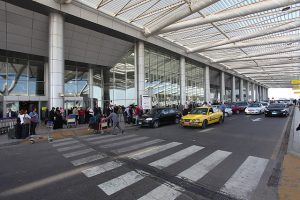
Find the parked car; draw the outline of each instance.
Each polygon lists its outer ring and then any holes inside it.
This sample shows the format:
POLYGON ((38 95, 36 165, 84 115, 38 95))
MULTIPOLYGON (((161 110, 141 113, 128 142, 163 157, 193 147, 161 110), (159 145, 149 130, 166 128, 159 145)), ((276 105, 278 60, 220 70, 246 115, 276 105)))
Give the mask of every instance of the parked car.
POLYGON ((253 103, 249 105, 245 110, 245 114, 260 114, 264 113, 265 109, 265 107, 260 103, 253 103))
POLYGON ((241 111, 239 111, 239 106, 238 106, 234 103, 228 103, 230 104, 225 104, 229 107, 230 107, 233 113, 233 114, 237 114, 241 111))
POLYGON ((138 124, 141 126, 153 127, 156 128, 162 125, 174 123, 178 124, 180 121, 182 115, 177 109, 173 108, 153 108, 155 109, 151 109, 149 113, 142 115, 143 116, 139 119, 138 120, 138 124))
POLYGON ((205 128, 209 125, 215 123, 222 123, 223 121, 223 112, 217 109, 213 109, 212 107, 208 106, 201 106, 203 107, 198 107, 194 109, 187 115, 182 117, 181 121, 180 122, 181 126, 186 127, 200 127, 205 128))
POLYGON ((285 116, 285 117, 289 115, 289 106, 285 104, 281 103, 273 103, 275 104, 270 104, 265 110, 265 117, 274 116, 285 116))
MULTIPOLYGON (((226 104, 225 107, 226 105, 225 111, 225 115, 224 113, 225 117, 228 117, 232 115, 233 113, 233 111, 230 105, 226 104)), ((212 105, 212 107, 220 110, 220 105, 212 105)))
POLYGON ((244 112, 247 106, 249 105, 248 102, 235 102, 237 103, 233 103, 237 106, 237 113, 236 111, 237 115, 239 112, 244 112))

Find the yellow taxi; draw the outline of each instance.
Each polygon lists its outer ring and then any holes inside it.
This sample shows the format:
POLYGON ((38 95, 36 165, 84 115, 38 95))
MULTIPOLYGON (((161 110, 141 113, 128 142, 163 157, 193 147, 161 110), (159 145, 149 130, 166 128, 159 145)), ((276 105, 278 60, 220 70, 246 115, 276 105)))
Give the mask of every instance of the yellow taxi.
POLYGON ((222 123, 223 121, 223 113, 221 110, 213 108, 209 106, 204 106, 202 107, 198 107, 194 109, 187 115, 182 117, 181 122, 180 120, 180 125, 184 127, 200 127, 205 128, 209 125, 215 123, 222 123))

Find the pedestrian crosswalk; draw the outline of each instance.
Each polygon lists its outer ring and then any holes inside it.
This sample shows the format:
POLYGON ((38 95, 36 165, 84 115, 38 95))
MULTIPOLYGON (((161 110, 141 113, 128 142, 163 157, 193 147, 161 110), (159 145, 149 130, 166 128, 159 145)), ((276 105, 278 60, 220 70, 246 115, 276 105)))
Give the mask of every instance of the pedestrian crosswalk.
MULTIPOLYGON (((168 142, 164 140, 141 136, 133 134, 119 136, 109 135, 94 136, 56 140, 52 145, 57 151, 62 153, 65 158, 69 159, 71 164, 75 167, 88 164, 90 165, 81 171, 86 178, 96 178, 109 174, 112 170, 114 175, 104 181, 100 178, 97 187, 108 196, 125 191, 129 188, 134 187, 138 184, 151 178, 151 173, 146 170, 135 169, 133 164, 129 166, 125 158, 135 162, 139 159, 139 164, 143 163, 144 165, 154 169, 164 171, 181 180, 199 184, 205 178, 209 177, 211 171, 217 169, 230 168, 229 164, 223 165, 234 153, 221 150, 207 150, 205 147, 194 145, 189 146, 178 142, 168 142), (176 172, 172 171, 176 166, 180 166, 176 172), (193 160, 186 163, 182 161, 193 160), (115 157, 108 152, 114 153, 115 157)), ((249 156, 240 161, 240 166, 234 168, 234 173, 229 175, 227 180, 219 180, 223 182, 220 187, 216 188, 216 192, 227 195, 234 198, 247 200, 251 198, 270 160, 253 156, 249 156)), ((164 199, 173 200, 184 194, 185 190, 179 186, 172 187, 165 182, 157 185, 150 190, 144 191, 144 194, 137 199, 141 200, 164 199)))

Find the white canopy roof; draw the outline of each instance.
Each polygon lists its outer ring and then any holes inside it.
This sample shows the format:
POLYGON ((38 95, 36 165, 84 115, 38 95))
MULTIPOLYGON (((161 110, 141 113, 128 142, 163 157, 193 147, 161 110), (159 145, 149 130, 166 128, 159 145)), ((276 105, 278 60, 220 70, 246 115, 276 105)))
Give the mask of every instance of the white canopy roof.
POLYGON ((227 69, 231 69, 263 84, 269 87, 291 87, 290 80, 300 78, 300 0, 75 0, 81 3, 141 28, 147 37, 153 35, 157 35, 184 47, 188 53, 192 53, 199 54, 210 59, 212 63, 218 63, 222 65, 227 69))

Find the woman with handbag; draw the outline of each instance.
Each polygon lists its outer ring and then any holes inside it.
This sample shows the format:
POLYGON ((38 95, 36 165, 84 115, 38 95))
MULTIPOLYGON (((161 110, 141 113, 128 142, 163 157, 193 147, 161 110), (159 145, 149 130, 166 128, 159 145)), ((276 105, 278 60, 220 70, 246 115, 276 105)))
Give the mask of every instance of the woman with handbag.
POLYGON ((27 109, 22 109, 20 112, 19 116, 22 129, 22 139, 24 139, 28 137, 29 135, 29 128, 31 120, 30 121, 31 117, 27 114, 27 109))

